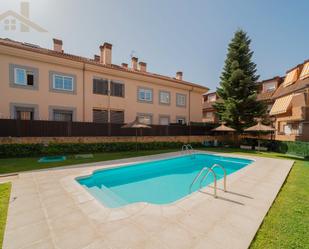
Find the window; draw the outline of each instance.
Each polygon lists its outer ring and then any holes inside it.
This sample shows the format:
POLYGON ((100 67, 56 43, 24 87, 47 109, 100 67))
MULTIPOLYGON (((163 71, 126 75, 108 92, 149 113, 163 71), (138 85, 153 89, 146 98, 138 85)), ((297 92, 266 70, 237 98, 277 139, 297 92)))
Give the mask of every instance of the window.
POLYGON ((208 102, 212 102, 216 101, 216 95, 214 94, 210 95, 208 97, 208 102))
POLYGON ((153 98, 153 93, 152 89, 140 88, 138 90, 138 99, 139 101, 148 102, 152 102, 153 98))
POLYGON ((176 105, 180 107, 185 107, 186 105, 186 95, 182 94, 176 94, 176 105))
POLYGON ((170 92, 162 91, 160 91, 159 94, 159 102, 162 104, 170 104, 170 92))
POLYGON ((292 132, 292 128, 290 124, 286 124, 285 126, 284 124, 284 132, 286 135, 290 135, 292 132))
POLYGON ((56 121, 73 121, 73 111, 61 110, 53 110, 53 120, 56 121))
POLYGON ((73 79, 72 77, 60 75, 54 74, 53 77, 53 88, 57 90, 69 91, 73 91, 73 79))
POLYGON ((152 124, 152 115, 150 114, 138 114, 139 123, 140 122, 146 124, 152 124))
POLYGON ((29 86, 33 86, 34 84, 34 72, 21 68, 14 68, 14 83, 18 85, 29 86))
POLYGON ((111 112, 110 110, 110 120, 111 118, 110 122, 112 123, 123 124, 124 122, 124 111, 116 111, 112 110, 111 112))
POLYGON ((111 96, 122 97, 124 97, 124 84, 112 81, 111 82, 111 96))
POLYGON ((34 118, 34 108, 20 107, 15 107, 15 117, 16 119, 25 120, 33 120, 34 118))
POLYGON ((170 121, 169 116, 160 116, 159 119, 159 124, 162 125, 169 125, 170 121))
POLYGON ((108 111, 106 110, 97 109, 93 109, 93 122, 96 123, 107 123, 108 121, 108 111))
POLYGON ((275 90, 276 88, 276 83, 275 82, 272 82, 268 83, 264 83, 264 92, 270 92, 275 90))
POLYGON ((108 95, 108 80, 104 79, 93 79, 93 93, 95 94, 108 95))
POLYGON ((176 117, 176 123, 181 124, 182 124, 182 125, 186 123, 186 121, 185 117, 176 117))
POLYGON ((206 116, 205 114, 206 118, 212 118, 213 117, 213 113, 211 112, 206 112, 206 116))

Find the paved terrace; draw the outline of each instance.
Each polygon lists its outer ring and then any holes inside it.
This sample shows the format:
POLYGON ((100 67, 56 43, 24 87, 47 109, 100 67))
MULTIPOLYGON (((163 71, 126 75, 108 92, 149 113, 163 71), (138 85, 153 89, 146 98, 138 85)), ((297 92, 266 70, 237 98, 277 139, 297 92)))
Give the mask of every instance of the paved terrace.
MULTIPOLYGON (((13 182, 3 249, 144 249, 189 249, 222 248, 237 249, 248 248, 263 219, 275 198, 293 165, 293 161, 276 159, 248 157, 233 154, 233 156, 254 159, 255 162, 227 177, 227 186, 228 192, 218 191, 219 198, 215 199, 211 195, 213 189, 207 187, 201 192, 194 193, 187 197, 169 205, 155 205, 144 203, 132 204, 122 208, 110 209, 105 207, 101 204, 81 186, 73 178, 88 174, 97 169, 118 166, 129 163, 155 159, 178 155, 178 152, 165 154, 105 162, 67 168, 59 168, 20 174, 13 182)), ((218 181, 218 186, 222 187, 222 182, 218 181)))

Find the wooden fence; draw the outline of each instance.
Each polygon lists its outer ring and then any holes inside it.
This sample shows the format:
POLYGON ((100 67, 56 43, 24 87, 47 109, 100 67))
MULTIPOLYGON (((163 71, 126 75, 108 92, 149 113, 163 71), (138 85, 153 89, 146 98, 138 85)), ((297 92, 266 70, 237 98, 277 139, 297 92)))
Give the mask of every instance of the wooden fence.
MULTIPOLYGON (((30 120, 0 119, 0 137, 66 137, 101 136, 135 136, 137 130, 128 128, 121 128, 124 124, 99 123, 81 122, 66 122, 52 121, 30 120)), ((201 135, 209 135, 213 134, 210 130, 214 127, 209 126, 187 125, 151 125, 151 128, 147 129, 138 129, 138 136, 178 136, 201 135)))

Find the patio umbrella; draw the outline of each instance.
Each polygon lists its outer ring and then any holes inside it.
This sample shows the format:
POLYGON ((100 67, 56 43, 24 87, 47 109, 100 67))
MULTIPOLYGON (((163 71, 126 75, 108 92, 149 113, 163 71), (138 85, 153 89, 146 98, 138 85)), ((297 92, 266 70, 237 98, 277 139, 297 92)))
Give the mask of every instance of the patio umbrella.
POLYGON ((225 122, 222 122, 221 125, 213 129, 212 130, 212 131, 219 132, 235 132, 236 130, 225 125, 225 122))
POLYGON ((138 117, 136 117, 136 119, 132 122, 126 124, 121 127, 122 128, 135 128, 136 132, 135 131, 136 151, 137 149, 137 141, 138 129, 145 128, 150 128, 152 127, 147 125, 147 124, 140 122, 138 117))
POLYGON ((261 119, 258 119, 258 123, 255 125, 244 130, 244 131, 251 132, 258 132, 258 151, 260 151, 260 142, 259 137, 260 139, 260 133, 263 132, 271 132, 275 131, 275 128, 274 128, 270 126, 263 125, 261 119))

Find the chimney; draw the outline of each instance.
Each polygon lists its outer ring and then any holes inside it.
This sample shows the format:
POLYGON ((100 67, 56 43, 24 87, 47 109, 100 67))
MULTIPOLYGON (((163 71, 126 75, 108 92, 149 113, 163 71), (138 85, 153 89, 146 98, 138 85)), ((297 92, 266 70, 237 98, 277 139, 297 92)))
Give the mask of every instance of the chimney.
POLYGON ((62 40, 56 39, 54 37, 53 42, 54 48, 53 46, 54 51, 58 52, 63 53, 63 51, 62 47, 63 43, 62 40))
POLYGON ((176 73, 176 79, 178 80, 182 80, 183 74, 183 72, 179 71, 177 72, 176 73))
POLYGON ((128 68, 128 64, 126 63, 122 63, 121 65, 122 67, 127 69, 128 68))
POLYGON ((147 66, 148 65, 144 62, 139 62, 139 70, 142 72, 146 72, 147 66))
POLYGON ((133 70, 137 70, 137 66, 138 58, 134 57, 132 57, 131 60, 131 66, 133 70))
POLYGON ((100 46, 101 55, 100 56, 100 63, 104 64, 105 65, 111 65, 112 63, 112 44, 108 43, 105 42, 104 44, 100 46))
POLYGON ((24 17, 28 19, 29 19, 29 3, 27 2, 21 2, 20 5, 20 14, 24 17))
POLYGON ((96 62, 100 62, 100 56, 98 55, 94 55, 94 59, 96 62))

